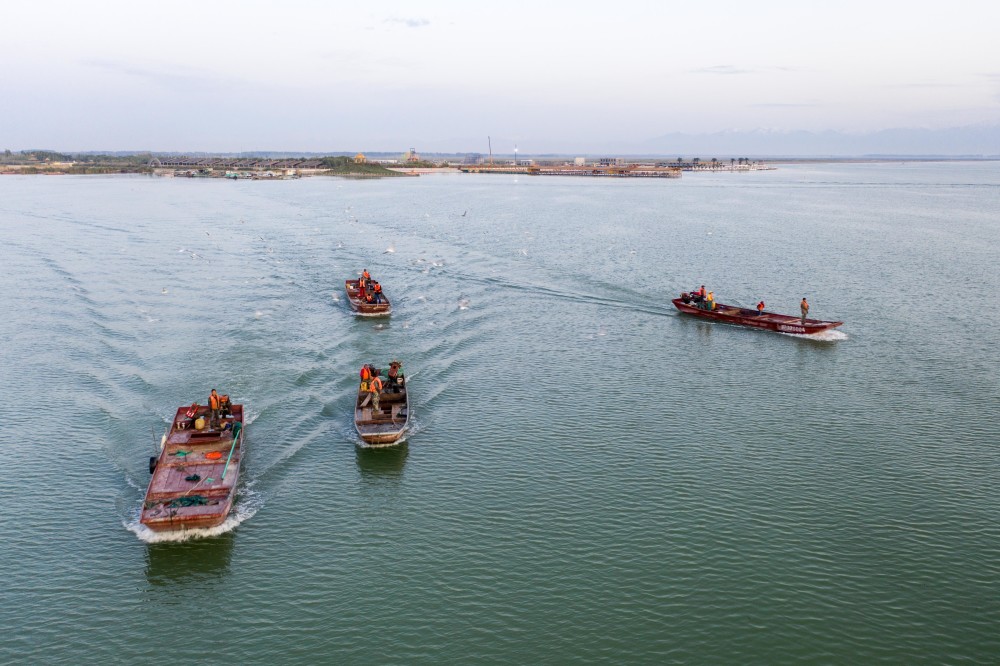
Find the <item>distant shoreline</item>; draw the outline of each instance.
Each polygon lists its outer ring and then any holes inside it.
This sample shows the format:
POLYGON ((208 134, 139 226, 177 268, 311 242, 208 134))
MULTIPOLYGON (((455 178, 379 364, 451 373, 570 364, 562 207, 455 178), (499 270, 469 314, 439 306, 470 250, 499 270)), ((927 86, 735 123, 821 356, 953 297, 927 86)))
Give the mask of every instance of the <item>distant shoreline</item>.
MULTIPOLYGON (((19 175, 129 175, 145 174, 168 177, 180 175, 177 169, 136 163, 126 164, 117 163, 69 162, 52 161, 46 162, 0 163, 0 176, 19 175)), ((785 157, 755 158, 755 162, 767 166, 750 170, 767 170, 779 165, 838 164, 881 164, 971 162, 1000 162, 1000 156, 981 157, 961 156, 869 156, 839 157, 785 157)), ((454 162, 442 161, 436 166, 424 164, 407 168, 404 164, 382 165, 387 174, 375 174, 359 168, 355 174, 350 170, 334 170, 322 168, 310 168, 294 169, 294 177, 307 177, 324 176, 354 178, 377 178, 389 176, 417 176, 425 174, 459 173, 469 170, 467 165, 454 162)), ((703 172, 726 172, 747 170, 732 168, 728 158, 714 163, 704 160, 684 171, 703 172)), ((268 179, 259 176, 261 168, 235 168, 230 172, 208 169, 204 177, 225 178, 227 173, 238 172, 249 179, 252 174, 255 179, 268 179)), ((623 158, 634 164, 670 159, 664 157, 623 158)), ((564 160, 557 158, 548 158, 535 161, 540 165, 552 165, 563 164, 564 160)), ((498 165, 508 161, 498 157, 494 157, 498 165)), ((528 158, 521 158, 528 164, 528 158)))

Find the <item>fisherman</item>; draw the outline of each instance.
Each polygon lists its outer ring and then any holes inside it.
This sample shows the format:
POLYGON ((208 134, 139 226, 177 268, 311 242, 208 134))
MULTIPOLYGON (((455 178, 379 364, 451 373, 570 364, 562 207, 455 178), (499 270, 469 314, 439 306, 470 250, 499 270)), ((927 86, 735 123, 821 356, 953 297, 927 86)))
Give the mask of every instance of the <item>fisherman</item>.
POLYGON ((401 369, 402 364, 398 360, 394 360, 390 364, 388 372, 388 386, 394 393, 399 392, 403 382, 403 375, 401 369))
POLYGON ((383 387, 381 379, 376 374, 369 383, 369 391, 371 395, 373 412, 373 416, 378 413, 380 409, 379 405, 380 397, 380 393, 383 387))
POLYGON ((361 384, 360 388, 360 392, 368 392, 368 384, 372 377, 371 366, 368 364, 364 364, 360 371, 361 384))
POLYGON ((804 326, 809 310, 809 305, 807 301, 806 297, 803 297, 800 304, 801 316, 801 322, 804 326))
POLYGON ((220 415, 223 417, 228 417, 232 415, 232 404, 230 398, 228 394, 222 394, 220 401, 220 415))
POLYGON ((375 303, 381 303, 383 298, 382 293, 382 289, 379 282, 374 281, 372 287, 375 303))
POLYGON ((696 290, 692 293, 693 301, 698 304, 700 304, 704 302, 706 294, 705 287, 706 286, 702 285, 698 290, 696 290))
POLYGON ((705 309, 710 311, 716 308, 714 297, 714 292, 709 291, 705 301, 705 309))
POLYGON ((366 281, 370 280, 371 276, 367 269, 368 268, 364 268, 362 275, 362 278, 366 281))
POLYGON ((764 313, 765 305, 764 301, 762 299, 757 305, 756 307, 758 316, 762 315, 764 313))
POLYGON ((366 287, 366 278, 362 275, 357 282, 360 296, 363 297, 365 293, 366 287))
POLYGON ((221 399, 215 388, 212 388, 209 398, 210 417, 209 428, 213 429, 217 428, 219 424, 221 403, 221 399))

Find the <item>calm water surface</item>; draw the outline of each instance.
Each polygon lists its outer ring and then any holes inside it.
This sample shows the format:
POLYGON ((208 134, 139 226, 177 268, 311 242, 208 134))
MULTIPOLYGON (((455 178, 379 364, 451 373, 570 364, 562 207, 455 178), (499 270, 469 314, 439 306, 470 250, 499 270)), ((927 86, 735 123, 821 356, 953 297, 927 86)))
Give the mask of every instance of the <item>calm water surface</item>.
POLYGON ((272 183, 132 177, 0 177, 1 426, 0 431, 0 663, 169 663, 996 663, 1000 650, 1000 457, 996 432, 1000 378, 1000 168, 994 163, 793 166, 750 174, 686 174, 679 182, 452 175, 368 182, 318 178, 272 183), (236 514, 222 531, 184 542, 159 541, 137 524, 150 455, 177 405, 204 400, 213 386, 248 405, 248 445, 236 514), (358 367, 401 358, 410 378, 415 426, 404 446, 383 450, 359 449, 351 420, 358 367), (806 295, 815 317, 847 322, 817 340, 708 323, 675 314, 668 299, 703 282, 723 301, 793 313, 806 295), (355 319, 344 302, 342 282, 367 267, 383 284, 396 309, 390 321, 355 319))

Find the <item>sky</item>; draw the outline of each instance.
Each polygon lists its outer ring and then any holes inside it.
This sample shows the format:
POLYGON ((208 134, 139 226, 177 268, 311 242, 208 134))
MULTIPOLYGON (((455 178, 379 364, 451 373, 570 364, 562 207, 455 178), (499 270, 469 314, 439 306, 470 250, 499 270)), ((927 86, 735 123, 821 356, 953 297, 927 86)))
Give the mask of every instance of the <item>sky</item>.
POLYGON ((995 0, 940 1, 626 0, 383 1, 379 2, 218 0, 156 2, 10 0, 0 3, 0 149, 206 151, 422 151, 487 152, 489 136, 495 152, 540 153, 638 149, 665 135, 753 132, 871 132, 901 128, 939 129, 1000 124, 1000 3, 995 0))

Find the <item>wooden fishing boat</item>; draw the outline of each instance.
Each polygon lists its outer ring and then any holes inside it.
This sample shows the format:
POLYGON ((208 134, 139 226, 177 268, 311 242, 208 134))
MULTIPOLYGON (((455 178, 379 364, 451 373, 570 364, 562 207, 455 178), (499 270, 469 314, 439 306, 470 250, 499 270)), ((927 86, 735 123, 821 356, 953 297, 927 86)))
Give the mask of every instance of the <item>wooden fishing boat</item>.
POLYGON ((843 321, 828 321, 798 317, 765 311, 759 313, 755 310, 719 303, 712 310, 704 309, 701 303, 696 302, 685 292, 681 297, 671 300, 676 308, 683 313, 733 324, 793 334, 813 334, 843 325, 843 321))
POLYGON ((362 440, 368 445, 392 445, 403 437, 408 427, 409 420, 408 395, 405 378, 400 367, 397 384, 390 383, 385 369, 380 370, 376 369, 375 374, 383 381, 383 389, 379 394, 379 405, 376 411, 372 396, 369 390, 367 381, 362 379, 356 400, 354 420, 356 429, 362 440))
POLYGON ((205 406, 180 407, 162 440, 160 456, 150 458, 151 477, 140 518, 142 524, 154 531, 177 531, 189 529, 214 527, 223 523, 230 513, 240 470, 241 451, 245 436, 243 404, 232 404, 229 415, 221 416, 217 429, 195 427, 209 423, 210 409, 205 406))
POLYGON ((345 280, 345 289, 350 307, 358 314, 364 316, 386 316, 391 314, 391 306, 390 302, 383 292, 379 303, 369 303, 365 300, 360 291, 358 285, 359 280, 345 280))

